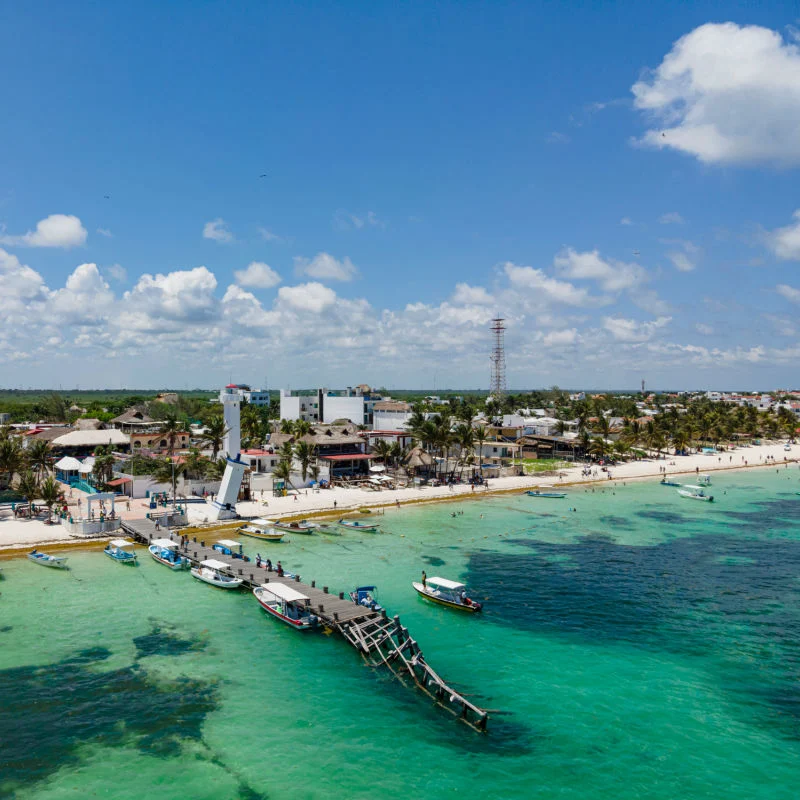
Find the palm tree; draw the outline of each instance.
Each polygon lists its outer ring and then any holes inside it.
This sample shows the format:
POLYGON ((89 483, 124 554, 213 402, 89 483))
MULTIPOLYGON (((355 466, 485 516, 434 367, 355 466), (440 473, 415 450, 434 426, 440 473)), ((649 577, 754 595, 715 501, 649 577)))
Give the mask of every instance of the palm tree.
POLYGON ((43 476, 49 472, 52 462, 50 441, 42 440, 35 440, 27 452, 27 461, 29 466, 36 476, 38 481, 41 482, 43 476))
POLYGON ((34 473, 29 470, 25 470, 19 477, 16 488, 17 492, 25 499, 28 504, 32 506, 33 502, 39 494, 39 487, 34 473))
POLYGON ((291 461, 281 459, 273 470, 273 476, 283 481, 288 485, 292 486, 290 478, 291 478, 291 470, 292 468, 291 461))
POLYGON ((106 485, 112 478, 115 459, 109 446, 108 448, 98 447, 96 451, 95 461, 92 472, 96 483, 101 486, 106 485))
POLYGON ((184 467, 176 465, 171 458, 166 458, 162 459, 158 459, 150 478, 150 483, 170 483, 172 487, 173 504, 175 502, 176 496, 176 484, 177 478, 183 468, 184 467))
POLYGON ((48 476, 41 485, 39 491, 40 495, 48 510, 48 517, 47 524, 50 524, 52 515, 52 507, 63 500, 63 491, 60 485, 52 476, 48 476))
POLYGON ((0 475, 6 475, 5 482, 8 486, 12 483, 14 474, 21 472, 24 462, 24 454, 18 438, 10 436, 6 438, 0 438, 0 475))
POLYGON ((212 460, 216 462, 218 454, 223 446, 225 437, 229 431, 222 416, 214 416, 205 424, 205 431, 200 440, 201 444, 209 446, 212 450, 212 460))
POLYGON ((390 457, 392 445, 389 444, 385 439, 381 438, 372 446, 373 454, 378 458, 386 465, 390 457))
POLYGON ((175 444, 181 432, 183 432, 183 423, 172 411, 161 423, 160 433, 167 439, 170 456, 174 455, 175 448, 175 444))
POLYGON ((302 480, 304 484, 308 474, 310 464, 314 456, 314 447, 305 441, 301 440, 295 446, 294 451, 294 455, 300 463, 302 480))
POLYGON ((199 480, 205 478, 210 464, 208 459, 199 452, 198 448, 192 448, 189 453, 185 456, 181 471, 185 477, 199 480))
POLYGON ((390 456, 393 466, 396 468, 404 461, 407 455, 407 448, 403 447, 398 441, 392 444, 390 451, 390 456))
POLYGON ((312 431, 312 425, 308 420, 298 419, 293 423, 292 430, 296 438, 300 438, 308 434, 312 431))

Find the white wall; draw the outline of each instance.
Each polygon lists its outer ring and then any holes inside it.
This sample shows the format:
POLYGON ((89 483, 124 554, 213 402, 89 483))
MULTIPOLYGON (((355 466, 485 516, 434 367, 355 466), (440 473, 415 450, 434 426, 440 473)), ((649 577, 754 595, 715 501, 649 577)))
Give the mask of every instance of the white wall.
POLYGON ((405 430, 412 415, 412 411, 395 411, 375 410, 373 416, 373 429, 390 431, 405 430))
POLYGON ((364 401, 363 397, 346 397, 326 396, 323 398, 324 414, 324 423, 331 423, 338 419, 347 419, 356 424, 364 424, 364 401))

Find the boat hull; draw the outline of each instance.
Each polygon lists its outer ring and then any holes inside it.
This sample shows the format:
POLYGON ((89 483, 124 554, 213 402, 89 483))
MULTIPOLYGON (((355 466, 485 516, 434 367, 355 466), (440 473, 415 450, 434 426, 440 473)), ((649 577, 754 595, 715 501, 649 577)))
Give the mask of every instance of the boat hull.
POLYGON ((280 542, 283 538, 283 533, 259 532, 245 530, 246 529, 238 529, 238 534, 269 542, 280 542))
POLYGON ((292 527, 288 525, 283 525, 278 523, 274 523, 273 527, 278 530, 291 533, 309 535, 313 534, 317 528, 316 526, 301 528, 292 527))
POLYGON ((379 527, 376 525, 358 525, 345 523, 340 521, 336 523, 341 527, 350 530, 355 530, 365 532, 376 533, 379 531, 379 527))
POLYGON ((468 606, 439 597, 432 595, 425 590, 420 583, 414 582, 412 584, 419 596, 434 603, 469 613, 478 613, 481 609, 481 605, 474 605, 468 606))
POLYGON ((280 620, 295 630, 308 630, 315 626, 312 623, 301 620, 295 620, 283 614, 275 608, 274 608, 261 598, 254 590, 254 595, 263 610, 275 618, 280 620))
POLYGON ((104 554, 112 560, 118 563, 127 564, 131 564, 135 565, 137 562, 137 556, 134 554, 116 555, 105 550, 104 549, 104 554))
POLYGON ((525 493, 527 496, 540 498, 551 499, 561 499, 566 497, 566 493, 551 492, 547 493, 539 493, 527 491, 525 493))
POLYGON ((154 560, 170 569, 174 571, 182 570, 188 568, 188 563, 183 558, 178 562, 169 561, 163 558, 151 549, 149 551, 154 560))
POLYGON ((66 561, 66 557, 52 557, 48 559, 37 558, 35 555, 29 553, 28 558, 29 560, 42 566, 57 569, 67 569, 66 561))
POLYGON ((222 581, 203 574, 200 570, 192 569, 191 572, 192 577, 202 582, 220 589, 237 589, 241 587, 243 580, 238 578, 234 578, 222 581))
POLYGON ((697 495, 687 492, 679 492, 678 494, 682 497, 686 499, 690 499, 700 501, 709 502, 713 502, 713 496, 703 496, 697 495))

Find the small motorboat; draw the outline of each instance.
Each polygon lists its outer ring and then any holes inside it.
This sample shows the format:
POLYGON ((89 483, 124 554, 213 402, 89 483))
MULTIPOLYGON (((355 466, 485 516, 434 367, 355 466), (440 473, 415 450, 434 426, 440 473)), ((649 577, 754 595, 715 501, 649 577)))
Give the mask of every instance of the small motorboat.
POLYGON ((350 598, 357 604, 374 611, 382 611, 383 607, 376 602, 375 595, 377 588, 376 586, 360 586, 349 593, 350 598))
POLYGON ((353 530, 358 530, 366 532, 378 532, 380 527, 378 523, 370 522, 360 522, 357 520, 347 520, 342 518, 337 521, 337 524, 345 528, 353 530))
POLYGON ((179 551, 179 544, 169 539, 156 539, 149 545, 148 550, 153 558, 158 562, 173 570, 180 570, 189 568, 190 564, 189 560, 181 555, 179 551))
POLYGON ((308 606, 310 599, 289 585, 277 582, 269 582, 253 589, 253 593, 261 606, 266 612, 286 623, 291 627, 298 630, 306 630, 317 626, 319 621, 317 616, 310 613, 308 606))
POLYGON ((282 532, 275 532, 272 526, 272 522, 268 520, 258 518, 252 520, 238 529, 239 534, 259 539, 270 542, 280 542, 283 538, 282 532))
POLYGON ((133 549, 133 543, 122 539, 114 539, 108 543, 103 552, 110 558, 118 563, 131 564, 136 565, 137 561, 137 556, 133 549))
POLYGON ((238 589, 243 583, 243 578, 238 578, 225 574, 222 570, 229 570, 230 566, 226 563, 215 559, 208 559, 203 561, 196 567, 191 568, 191 574, 194 578, 213 586, 224 589, 238 589))
POLYGON ((235 540, 225 539, 216 541, 211 548, 225 555, 230 556, 235 559, 240 559, 247 560, 243 554, 243 545, 239 542, 235 540))
POLYGON ((710 475, 706 474, 700 474, 697 478, 697 484, 704 486, 710 486, 712 482, 710 475))
POLYGON ((426 579, 425 583, 413 582, 412 585, 419 595, 436 603, 472 613, 481 611, 482 604, 472 600, 467 596, 465 584, 438 577, 426 579))
POLYGON ((676 481, 671 480, 663 477, 659 484, 663 486, 676 487, 680 487, 682 484, 676 481))
POLYGON ((566 497, 566 492, 544 492, 537 490, 529 490, 524 493, 528 496, 545 498, 558 499, 566 497))
POLYGON ((28 559, 43 566, 60 569, 66 569, 67 557, 52 556, 34 549, 34 550, 27 554, 28 559))
POLYGON ((276 521, 272 523, 274 528, 283 531, 309 535, 313 533, 320 526, 306 520, 300 520, 302 521, 286 522, 276 521))
POLYGON ((683 488, 678 490, 678 494, 684 498, 698 500, 708 502, 713 502, 714 498, 713 496, 706 493, 703 486, 696 486, 688 485, 683 488))

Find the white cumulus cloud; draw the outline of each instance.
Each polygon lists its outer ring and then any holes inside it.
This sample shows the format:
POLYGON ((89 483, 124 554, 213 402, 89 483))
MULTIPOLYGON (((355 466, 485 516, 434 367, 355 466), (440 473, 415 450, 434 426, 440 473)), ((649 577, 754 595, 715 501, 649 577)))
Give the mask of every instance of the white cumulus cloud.
POLYGON ((35 230, 19 236, 12 236, 4 235, 0 236, 0 243, 12 246, 43 247, 62 248, 67 249, 85 244, 88 235, 79 218, 73 215, 53 214, 38 222, 35 230))
POLYGON ((611 334, 616 341, 627 342, 643 342, 651 339, 658 329, 665 327, 671 321, 672 317, 660 317, 654 321, 644 322, 618 317, 604 317, 603 322, 603 328, 611 334))
POLYGON ((780 284, 776 287, 776 291, 783 297, 791 302, 800 304, 800 289, 784 284, 780 284))
POLYGON ((270 288, 281 282, 281 278, 279 274, 264 262, 253 261, 243 270, 239 270, 234 273, 237 281, 241 286, 245 286, 257 288, 270 288))
POLYGON ((684 224, 685 220, 678 212, 673 211, 662 214, 659 220, 659 224, 684 224))
POLYGON ((495 302, 493 297, 487 291, 484 287, 472 286, 466 283, 457 283, 452 299, 453 303, 463 305, 482 305, 491 304, 495 302))
POLYGON ((573 306, 592 306, 604 301, 598 298, 593 298, 585 288, 580 288, 566 281, 562 281, 548 276, 542 270, 526 266, 519 266, 508 261, 504 266, 505 273, 513 287, 533 290, 542 300, 573 306))
POLYGON ((233 241, 233 236, 227 226, 227 223, 221 218, 217 218, 211 221, 206 222, 203 228, 203 238, 213 240, 222 243, 229 243, 233 241))
POLYGON ((290 287, 281 287, 278 292, 279 301, 293 309, 300 311, 307 311, 318 313, 334 305, 336 301, 336 293, 329 288, 317 282, 310 282, 290 287))
POLYGON ((769 234, 767 238, 767 243, 776 255, 783 260, 800 260, 800 208, 794 212, 793 217, 794 221, 787 226, 778 229, 769 234))
POLYGON ((704 24, 679 39, 657 68, 632 86, 635 107, 646 113, 654 125, 638 143, 658 148, 671 148, 691 155, 706 163, 750 163, 771 162, 787 165, 800 165, 800 50, 796 44, 784 41, 779 32, 753 25, 743 26, 729 22, 704 24))
POLYGON ((646 271, 636 263, 627 263, 609 259, 603 259, 597 250, 582 252, 577 252, 571 248, 567 248, 556 256, 553 263, 559 272, 569 278, 597 281, 604 291, 613 292, 635 288, 646 281, 646 271))
POLYGON ((294 257, 295 270, 298 275, 304 275, 322 280, 351 281, 357 274, 357 269, 348 257, 338 260, 326 252, 320 252, 311 260, 300 257, 294 257))

